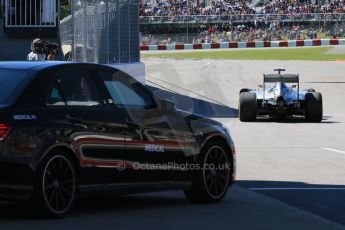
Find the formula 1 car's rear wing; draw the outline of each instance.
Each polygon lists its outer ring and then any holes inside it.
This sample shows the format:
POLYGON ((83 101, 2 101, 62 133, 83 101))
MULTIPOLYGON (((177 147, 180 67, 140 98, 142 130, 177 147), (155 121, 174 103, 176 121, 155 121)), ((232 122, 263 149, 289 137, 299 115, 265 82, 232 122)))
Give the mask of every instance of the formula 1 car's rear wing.
MULTIPOLYGON (((284 69, 277 69, 273 70, 278 72, 278 74, 264 74, 264 79, 263 86, 264 96, 263 94, 264 101, 266 98, 265 91, 266 87, 266 83, 274 83, 278 82, 283 83, 297 83, 297 92, 299 92, 299 75, 297 74, 282 74, 280 73, 286 70, 284 69)), ((297 93, 297 99, 299 102, 299 93, 297 93)))
POLYGON ((295 83, 299 84, 299 75, 293 74, 264 74, 264 83, 273 83, 277 82, 286 83, 295 83))

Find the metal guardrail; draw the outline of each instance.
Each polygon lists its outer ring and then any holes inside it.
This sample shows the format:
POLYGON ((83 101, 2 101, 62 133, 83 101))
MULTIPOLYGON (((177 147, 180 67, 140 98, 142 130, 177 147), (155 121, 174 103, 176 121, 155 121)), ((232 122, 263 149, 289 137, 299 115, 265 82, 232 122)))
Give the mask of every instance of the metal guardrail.
POLYGON ((141 16, 139 19, 140 24, 181 24, 212 23, 223 23, 227 22, 232 23, 238 23, 258 20, 259 21, 273 21, 277 20, 282 22, 310 22, 327 21, 340 22, 345 20, 345 13, 314 13, 312 14, 290 14, 286 15, 282 14, 259 14, 237 15, 230 16, 222 15, 199 15, 177 16, 141 16))

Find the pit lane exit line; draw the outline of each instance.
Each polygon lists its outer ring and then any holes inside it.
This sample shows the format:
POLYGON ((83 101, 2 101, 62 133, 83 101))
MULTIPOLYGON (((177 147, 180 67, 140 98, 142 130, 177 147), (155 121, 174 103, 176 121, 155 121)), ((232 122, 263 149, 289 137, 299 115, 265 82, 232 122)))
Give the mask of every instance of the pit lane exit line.
POLYGON ((257 191, 266 191, 283 190, 345 190, 345 187, 340 187, 342 188, 336 187, 328 187, 330 188, 320 187, 309 188, 303 187, 291 187, 287 188, 279 187, 269 187, 267 188, 249 188, 250 190, 257 191))

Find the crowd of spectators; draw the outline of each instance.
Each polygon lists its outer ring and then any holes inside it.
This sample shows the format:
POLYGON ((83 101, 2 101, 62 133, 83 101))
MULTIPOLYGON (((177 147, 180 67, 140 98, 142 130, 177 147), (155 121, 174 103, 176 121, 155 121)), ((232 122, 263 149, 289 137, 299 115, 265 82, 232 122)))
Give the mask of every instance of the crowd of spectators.
POLYGON ((344 0, 330 0, 326 3, 324 5, 322 1, 312 1, 308 0, 304 1, 292 0, 277 0, 271 1, 265 0, 263 7, 257 12, 260 14, 298 14, 302 13, 306 14, 313 13, 345 13, 345 9, 344 0))
POLYGON ((225 15, 229 16, 233 15, 256 14, 288 14, 311 13, 345 13, 345 0, 269 0, 265 0, 262 6, 250 6, 251 0, 213 0, 206 4, 200 0, 145 0, 140 5, 140 16, 173 16, 196 15, 225 15))
POLYGON ((199 33, 190 33, 187 35, 186 33, 172 34, 149 34, 141 33, 140 40, 142 45, 174 44, 193 43, 191 44, 200 43, 212 43, 231 42, 235 41, 239 42, 258 41, 292 40, 309 39, 336 38, 345 37, 345 26, 341 24, 337 24, 330 27, 323 27, 295 24, 285 24, 278 21, 270 21, 266 25, 256 26, 253 24, 231 25, 227 25, 221 29, 217 26, 211 26, 208 28, 201 29, 199 33))
POLYGON ((281 21, 262 18, 260 15, 290 15, 296 17, 302 14, 329 13, 345 13, 345 0, 265 0, 261 1, 247 0, 141 0, 140 7, 140 16, 167 16, 171 17, 175 16, 198 15, 223 15, 227 16, 253 14, 257 15, 257 19, 250 22, 228 25, 224 27, 220 25, 211 25, 206 23, 200 26, 207 28, 200 28, 198 33, 193 32, 188 34, 186 33, 167 34, 163 35, 158 33, 153 34, 141 33, 141 44, 167 44, 190 43, 212 43, 236 41, 252 41, 259 40, 264 41, 294 39, 309 39, 324 38, 345 37, 345 28, 339 28, 332 25, 327 27, 320 26, 320 24, 316 27, 302 21, 292 25, 291 23, 287 24, 281 21), (260 4, 253 5, 255 2, 260 4))
POLYGON ((171 16, 194 15, 225 15, 250 14, 254 14, 255 10, 247 5, 248 1, 244 0, 213 0, 210 5, 201 4, 199 0, 152 0, 145 3, 140 4, 139 12, 140 16, 171 16))
POLYGON ((320 28, 306 27, 301 26, 297 24, 290 25, 286 25, 282 24, 278 21, 271 21, 267 26, 256 28, 252 26, 244 25, 231 26, 225 30, 219 30, 217 29, 214 33, 210 33, 209 30, 202 31, 197 37, 193 39, 193 43, 209 43, 228 42, 235 41, 239 42, 244 41, 246 42, 251 41, 261 41, 284 40, 314 39, 326 36, 324 29, 320 28))

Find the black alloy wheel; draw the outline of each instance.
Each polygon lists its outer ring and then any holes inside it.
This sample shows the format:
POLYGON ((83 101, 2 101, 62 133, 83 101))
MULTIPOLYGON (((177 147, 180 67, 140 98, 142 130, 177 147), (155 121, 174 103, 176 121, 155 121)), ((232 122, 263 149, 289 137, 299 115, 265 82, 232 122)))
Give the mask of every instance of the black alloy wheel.
POLYGON ((227 190, 229 183, 229 179, 230 171, 226 154, 223 149, 219 146, 212 146, 208 151, 206 155, 204 163, 203 176, 205 186, 210 196, 216 199, 220 198, 227 190))
POLYGON ((37 213, 42 216, 53 217, 63 217, 73 208, 77 195, 78 182, 76 170, 72 160, 66 153, 51 153, 43 162, 38 171, 32 202, 33 207, 38 207, 37 213))
POLYGON ((211 142, 206 145, 201 152, 199 158, 197 162, 201 168, 194 173, 194 175, 191 188, 185 191, 186 198, 194 203, 216 203, 221 201, 225 196, 228 190, 228 188, 231 182, 232 166, 233 168, 232 161, 230 158, 230 151, 228 151, 223 144, 216 142, 211 142))

